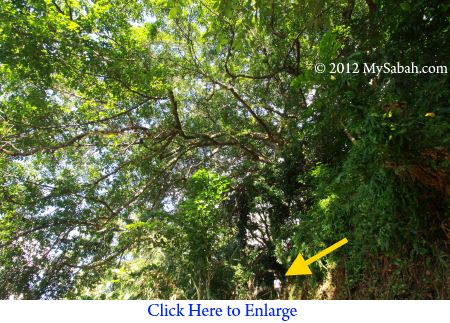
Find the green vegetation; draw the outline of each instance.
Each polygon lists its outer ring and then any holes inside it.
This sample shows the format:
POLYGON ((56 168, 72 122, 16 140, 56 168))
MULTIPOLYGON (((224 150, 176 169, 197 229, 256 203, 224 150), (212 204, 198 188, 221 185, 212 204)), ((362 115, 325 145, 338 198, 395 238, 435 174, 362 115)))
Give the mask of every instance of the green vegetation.
POLYGON ((225 0, 98 0, 2 0, 0 10, 0 298, 167 299, 225 299, 276 298, 272 285, 274 273, 283 278, 283 298, 307 298, 444 299, 450 297, 449 277, 450 85, 448 73, 422 74, 363 73, 363 63, 448 67, 450 47, 450 3, 436 0, 249 1, 225 0), (350 243, 312 265, 313 276, 284 279, 284 274, 299 252, 308 257, 346 236, 350 243), (329 73, 331 64, 358 64, 360 73, 329 73), (315 73, 314 64, 325 63, 326 73, 315 73))

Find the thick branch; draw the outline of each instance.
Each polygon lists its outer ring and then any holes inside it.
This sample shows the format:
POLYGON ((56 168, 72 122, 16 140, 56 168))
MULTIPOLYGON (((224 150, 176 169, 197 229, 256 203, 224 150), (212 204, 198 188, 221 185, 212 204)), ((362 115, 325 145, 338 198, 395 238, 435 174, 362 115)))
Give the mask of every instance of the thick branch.
POLYGON ((352 143, 353 144, 357 143, 356 142, 356 139, 350 132, 341 120, 340 123, 343 128, 344 132, 348 138, 352 143))
POLYGON ((372 14, 377 10, 377 5, 372 1, 374 0, 365 0, 366 4, 367 4, 369 9, 369 13, 372 14))
POLYGON ((175 98, 173 91, 174 90, 170 90, 169 89, 168 94, 172 107, 172 115, 174 116, 175 122, 175 127, 179 134, 183 137, 187 139, 194 139, 195 137, 186 134, 183 129, 182 126, 179 116, 178 109, 178 103, 175 98))
POLYGON ((231 92, 234 97, 241 103, 252 116, 265 131, 268 135, 270 140, 274 142, 276 142, 276 141, 271 131, 265 122, 256 114, 252 108, 237 92, 234 88, 233 86, 229 85, 213 80, 214 83, 231 92))
POLYGON ((86 137, 98 135, 121 134, 130 131, 137 130, 141 131, 148 132, 149 129, 141 126, 134 126, 125 128, 106 130, 98 130, 88 131, 75 136, 68 141, 51 146, 47 147, 39 147, 25 151, 20 151, 16 152, 1 148, 1 151, 6 154, 13 157, 23 157, 32 155, 36 153, 42 152, 53 151, 51 152, 70 146, 75 143, 85 138, 86 137))

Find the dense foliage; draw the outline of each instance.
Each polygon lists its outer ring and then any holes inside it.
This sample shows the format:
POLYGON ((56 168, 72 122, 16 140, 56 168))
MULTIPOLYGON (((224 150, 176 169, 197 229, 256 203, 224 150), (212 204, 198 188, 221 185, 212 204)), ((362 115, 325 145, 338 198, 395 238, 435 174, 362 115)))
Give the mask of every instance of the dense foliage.
POLYGON ((284 298, 448 298, 450 217, 449 208, 449 153, 450 85, 448 73, 432 74, 315 73, 314 64, 393 63, 448 67, 450 47, 450 3, 436 0, 351 0, 341 1, 307 0, 290 1, 274 0, 139 0, 3 0, 0 9, 0 298, 160 298, 215 299, 273 298, 272 283, 274 272, 281 278, 299 252, 308 257, 346 236, 350 243, 311 266, 313 276, 283 279, 284 298))

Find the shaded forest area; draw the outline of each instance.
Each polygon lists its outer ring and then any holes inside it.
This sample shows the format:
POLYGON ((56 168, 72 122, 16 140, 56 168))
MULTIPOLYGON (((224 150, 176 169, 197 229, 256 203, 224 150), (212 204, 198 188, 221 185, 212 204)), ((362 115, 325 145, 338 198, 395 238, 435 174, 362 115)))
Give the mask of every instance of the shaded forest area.
POLYGON ((272 286, 275 273, 282 281, 282 299, 442 299, 450 298, 449 127, 450 87, 448 73, 421 74, 365 73, 329 73, 330 64, 392 64, 448 67, 450 50, 450 2, 434 0, 351 0, 341 1, 307 0, 290 1, 272 0, 2 0, 0 10, 0 298, 49 299, 232 299, 277 298, 272 286), (299 252, 308 258, 346 236, 350 243, 310 266, 313 276, 284 277, 287 270, 299 252), (325 74, 313 70, 317 63, 325 64, 325 74))

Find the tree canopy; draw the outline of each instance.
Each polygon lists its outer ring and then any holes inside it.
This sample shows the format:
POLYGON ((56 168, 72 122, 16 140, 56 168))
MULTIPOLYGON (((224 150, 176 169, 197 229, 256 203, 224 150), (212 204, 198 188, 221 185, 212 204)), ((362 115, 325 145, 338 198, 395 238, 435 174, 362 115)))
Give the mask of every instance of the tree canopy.
POLYGON ((0 10, 0 298, 21 297, 28 299, 67 298, 138 298, 235 299, 276 297, 269 289, 275 272, 282 277, 299 252, 310 255, 347 236, 349 245, 312 266, 313 276, 283 281, 286 298, 448 298, 450 217, 449 212, 449 128, 450 86, 448 73, 330 73, 330 65, 393 64, 448 67, 450 32, 450 4, 444 1, 324 0, 166 0, 2 0, 0 10), (317 73, 313 66, 325 63, 326 73, 317 73))

